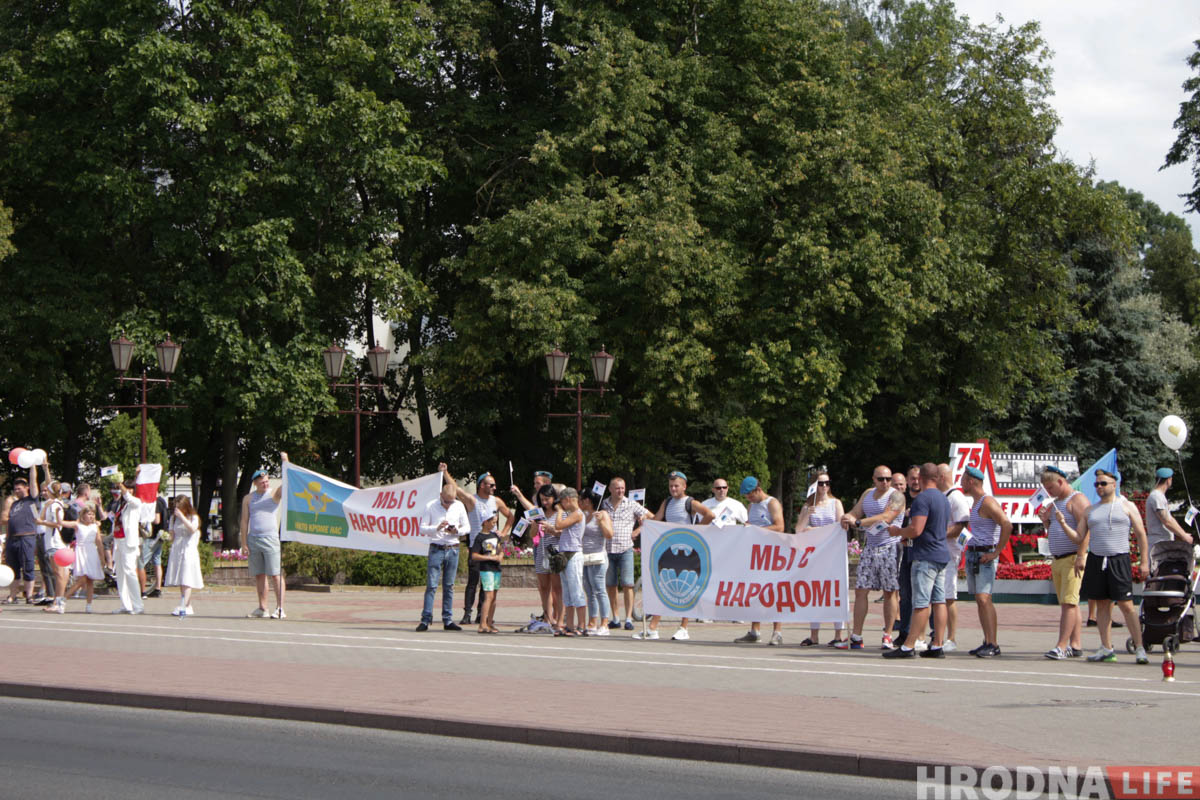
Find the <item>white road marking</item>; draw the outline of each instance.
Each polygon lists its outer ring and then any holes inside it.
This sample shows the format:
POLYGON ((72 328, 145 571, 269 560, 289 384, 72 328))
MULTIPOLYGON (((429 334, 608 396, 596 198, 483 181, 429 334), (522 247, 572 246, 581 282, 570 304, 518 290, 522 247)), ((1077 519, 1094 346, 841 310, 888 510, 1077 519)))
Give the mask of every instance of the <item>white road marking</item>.
MULTIPOLYGON (((874 671, 846 671, 800 667, 773 667, 724 664, 704 664, 676 661, 594 657, 571 652, 569 648, 532 647, 528 649, 558 649, 562 654, 496 652, 492 650, 470 650, 372 644, 354 644, 334 642, 283 640, 269 641, 241 636, 209 636, 183 632, 171 633, 156 633, 137 626, 138 630, 114 630, 119 624, 84 623, 49 621, 56 627, 68 632, 105 635, 216 641, 244 644, 431 653, 450 655, 467 655, 608 663, 624 665, 663 666, 697 669, 833 676, 851 678, 874 678, 953 683, 1008 685, 1056 689, 1074 689, 1086 692, 1103 691, 1186 697, 1200 697, 1200 692, 1067 683, 1048 683, 923 675, 907 675, 874 671)), ((2 620, 3 628, 46 631, 48 625, 2 620)), ((268 633, 285 636, 296 636, 297 632, 261 630, 254 633, 268 633)), ((226 632, 245 634, 245 630, 215 629, 226 632)), ((179 626, 151 626, 157 629, 165 628, 179 630, 179 626)), ((324 636, 320 634, 301 634, 301 636, 324 636)), ((868 665, 859 669, 871 670, 868 665)), ((604 652, 592 649, 586 652, 604 652)))
MULTIPOLYGON (((546 635, 544 644, 534 644, 528 639, 521 643, 511 641, 454 639, 441 639, 438 645, 537 650, 555 650, 572 653, 623 654, 646 657, 662 655, 672 658, 690 658, 720 660, 779 662, 779 658, 791 655, 796 651, 780 651, 778 656, 725 655, 707 652, 687 652, 698 648, 694 645, 675 647, 668 653, 653 653, 654 647, 671 646, 669 642, 659 641, 657 645, 647 642, 630 649, 617 649, 606 646, 588 647, 577 641, 571 644, 560 642, 546 635)), ((1083 673, 1004 669, 989 666, 996 663, 976 660, 977 667, 953 667, 944 663, 936 664, 913 663, 905 666, 905 670, 917 670, 996 675, 1033 676, 1045 679, 1061 677, 1133 682, 1162 682, 1159 677, 1134 677, 1102 674, 1109 666, 1097 665, 1095 672, 1083 673)), ((256 622, 244 628, 206 627, 185 623, 187 630, 215 633, 247 634, 252 629, 256 634, 406 644, 426 644, 430 637, 416 636, 360 635, 305 632, 256 622)), ((46 625, 75 625, 106 630, 119 627, 143 630, 179 631, 183 626, 178 624, 158 625, 140 625, 128 623, 79 622, 50 619, 45 621, 46 625)), ((843 659, 832 656, 821 657, 820 664, 862 668, 868 665, 865 659, 852 657, 843 659)), ((1176 685, 1193 684, 1197 682, 1177 678, 1176 685)), ((0 620, 1 625, 11 620, 0 620)))

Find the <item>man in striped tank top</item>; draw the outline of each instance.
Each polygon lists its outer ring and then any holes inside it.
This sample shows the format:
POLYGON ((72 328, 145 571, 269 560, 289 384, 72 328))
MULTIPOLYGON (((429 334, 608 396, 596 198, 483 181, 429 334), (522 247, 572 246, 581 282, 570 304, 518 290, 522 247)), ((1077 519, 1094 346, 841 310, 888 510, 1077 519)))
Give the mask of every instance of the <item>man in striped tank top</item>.
POLYGON ((961 479, 962 489, 970 501, 969 522, 972 535, 968 545, 965 565, 967 576, 967 590, 974 595, 985 642, 969 652, 982 659, 1002 654, 998 645, 998 619, 992 595, 999 553, 1006 547, 1012 530, 1012 524, 997 501, 984 491, 984 473, 976 467, 967 467, 961 479))
POLYGON ((1132 598, 1132 568, 1130 556, 1130 532, 1137 537, 1141 557, 1140 568, 1144 576, 1149 570, 1147 541, 1143 523, 1135 505, 1119 494, 1116 475, 1097 468, 1094 485, 1100 500, 1090 507, 1076 529, 1081 541, 1080 552, 1087 552, 1081 587, 1082 594, 1090 604, 1095 603, 1101 646, 1096 653, 1088 657, 1088 661, 1116 661, 1111 641, 1112 605, 1116 602, 1123 615, 1136 649, 1136 659, 1139 664, 1148 663, 1132 598))
POLYGON ((869 605, 869 591, 876 590, 884 591, 884 625, 883 648, 889 650, 894 647, 890 634, 899 615, 899 561, 898 548, 899 538, 890 534, 887 529, 890 524, 901 521, 905 507, 904 494, 893 489, 890 484, 892 475, 889 467, 880 464, 873 472, 874 487, 865 491, 850 512, 844 514, 841 521, 844 527, 857 526, 867 529, 867 537, 859 563, 856 579, 853 631, 849 640, 838 644, 838 649, 863 649, 862 633, 869 605))
POLYGON ((1089 505, 1083 493, 1075 491, 1067 480, 1066 473, 1056 466, 1046 466, 1040 481, 1052 499, 1040 510, 1040 516, 1047 535, 1052 561, 1052 579, 1060 607, 1060 629, 1056 646, 1045 654, 1047 659, 1061 660, 1082 655, 1081 643, 1080 588, 1086 553, 1079 550, 1083 539, 1075 530, 1078 521, 1085 517, 1089 505))
MULTIPOLYGON (((476 494, 469 493, 456 484, 456 497, 463 505, 467 513, 470 526, 468 537, 468 553, 474 547, 475 541, 487 521, 498 515, 505 517, 506 523, 499 535, 502 540, 508 538, 515 524, 516 516, 503 500, 495 494, 497 484, 495 478, 486 470, 478 476, 476 494)), ((483 563, 469 557, 468 578, 464 591, 464 613, 459 625, 472 625, 472 608, 476 606, 476 596, 481 577, 483 563)), ((483 611, 483 593, 479 592, 476 616, 483 611)), ((439 469, 449 474, 444 463, 439 465, 439 469)))

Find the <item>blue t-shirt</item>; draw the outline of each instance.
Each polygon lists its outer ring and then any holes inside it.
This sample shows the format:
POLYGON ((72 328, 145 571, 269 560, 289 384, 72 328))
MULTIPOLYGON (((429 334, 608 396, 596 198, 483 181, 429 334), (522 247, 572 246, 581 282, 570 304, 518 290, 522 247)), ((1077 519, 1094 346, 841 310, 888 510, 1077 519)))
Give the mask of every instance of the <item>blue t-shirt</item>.
POLYGON ((926 517, 925 525, 920 536, 913 540, 911 556, 913 561, 921 560, 939 564, 946 564, 951 560, 946 538, 948 522, 950 518, 950 507, 947 498, 937 488, 927 488, 920 493, 913 502, 911 509, 911 518, 926 517))

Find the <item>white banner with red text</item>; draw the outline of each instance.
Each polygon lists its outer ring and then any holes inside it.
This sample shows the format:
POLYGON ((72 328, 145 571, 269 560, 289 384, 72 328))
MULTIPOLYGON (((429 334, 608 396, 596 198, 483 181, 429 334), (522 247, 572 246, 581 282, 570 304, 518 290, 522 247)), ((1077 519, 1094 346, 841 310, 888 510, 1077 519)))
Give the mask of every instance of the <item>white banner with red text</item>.
POLYGON ((845 622, 849 615, 847 537, 841 526, 834 524, 800 534, 779 533, 752 526, 698 526, 646 521, 641 527, 641 573, 644 613, 727 621, 740 620, 763 622, 845 622))
POLYGON ((442 473, 438 473, 387 486, 359 489, 315 472, 283 462, 283 513, 281 517, 281 539, 323 546, 427 556, 430 539, 420 533, 420 519, 428 503, 438 498, 442 484, 442 473))

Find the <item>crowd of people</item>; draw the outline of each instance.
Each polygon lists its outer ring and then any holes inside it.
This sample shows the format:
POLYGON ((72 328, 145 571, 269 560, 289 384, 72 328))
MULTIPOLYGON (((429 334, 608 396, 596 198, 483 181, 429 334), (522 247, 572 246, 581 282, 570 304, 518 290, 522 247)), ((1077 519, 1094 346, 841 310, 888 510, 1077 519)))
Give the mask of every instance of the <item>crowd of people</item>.
MULTIPOLYGON (((652 615, 643 630, 635 631, 635 546, 643 521, 742 524, 785 533, 784 507, 752 476, 737 487, 744 502, 730 496, 730 483, 720 476, 711 482, 713 496, 701 502, 689 496, 687 475, 675 470, 667 476, 668 497, 653 511, 630 497, 623 477, 613 477, 602 494, 557 485, 548 471, 535 471, 530 496, 513 484, 514 508, 498 496, 496 478, 486 471, 477 477, 475 492, 464 490, 443 464, 441 494, 423 510, 420 531, 430 539, 423 608, 417 632, 429 631, 439 587, 443 630, 456 631, 475 623, 480 634, 493 634, 506 542, 512 538, 531 539, 542 613, 525 628, 566 637, 611 635, 612 631, 632 632, 633 639, 658 639, 660 618, 652 615), (455 622, 454 587, 463 543, 469 559, 462 617, 455 622)), ((861 542, 852 617, 836 624, 828 646, 846 650, 865 649, 864 629, 873 591, 882 593, 882 656, 939 658, 958 648, 957 578, 961 563, 977 609, 983 641, 969 653, 982 659, 1001 656, 998 613, 992 598, 998 560, 1014 529, 1000 504, 986 492, 984 472, 969 466, 956 486, 949 465, 929 463, 894 472, 882 464, 873 471, 872 483, 846 511, 828 472, 819 472, 793 526, 796 535, 837 523, 861 542)), ((112 613, 143 614, 143 598, 158 596, 165 585, 180 587, 176 616, 193 615, 192 592, 204 586, 198 550, 200 519, 187 496, 144 502, 137 496, 135 478, 117 482, 107 505, 86 482, 73 488, 53 479, 48 461, 39 484, 36 466, 16 482, 0 513, 0 530, 6 534, 2 560, 15 572, 6 603, 42 604, 49 613, 65 613, 66 599, 81 592, 90 614, 96 583, 113 580, 121 603, 112 613), (35 570, 42 574, 43 595, 34 596, 35 570), (169 540, 170 559, 164 575, 161 553, 169 540), (55 556, 71 547, 74 559, 55 556)), ((1133 602, 1131 537, 1137 541, 1142 575, 1148 573, 1149 547, 1159 541, 1194 539, 1170 514, 1166 499, 1174 472, 1162 467, 1147 502, 1145 525, 1135 505, 1120 494, 1117 476, 1097 469, 1094 485, 1099 501, 1091 504, 1058 467, 1048 465, 1039 477, 1049 497, 1040 513, 1050 551, 1053 583, 1060 606, 1059 637, 1045 657, 1057 660, 1082 657, 1080 602, 1086 598, 1101 644, 1088 661, 1115 661, 1111 637, 1114 603, 1129 629, 1138 663, 1148 663, 1133 602)), ((241 509, 240 527, 259 603, 247 616, 285 619, 278 516, 283 487, 271 488, 268 473, 258 469, 241 509), (275 610, 268 607, 269 587, 274 588, 275 610)), ((759 622, 734 641, 748 645, 762 640, 759 622)), ((812 624, 800 647, 820 645, 820 625, 812 624)), ((768 645, 783 645, 783 624, 774 622, 768 645)), ((689 640, 688 618, 682 618, 671 640, 689 640)))
POLYGON ((111 613, 142 614, 146 597, 159 597, 164 586, 179 586, 181 603, 172 613, 178 616, 192 615, 191 592, 204 587, 199 553, 200 519, 187 495, 169 499, 160 494, 150 503, 137 497, 135 478, 115 481, 108 504, 103 503, 99 492, 83 481, 74 487, 53 478, 48 459, 42 466, 42 481, 38 480, 37 467, 30 467, 28 477, 17 477, 0 513, 0 532, 4 532, 3 563, 13 571, 8 597, 0 603, 8 605, 20 603, 43 606, 47 613, 65 614, 67 598, 82 595, 85 613, 92 613, 96 584, 110 580, 118 590, 120 605, 111 613), (165 542, 170 541, 170 555, 165 575, 162 564, 165 542), (41 574, 42 593, 34 596, 36 572, 41 574))
MULTIPOLYGON (((864 630, 873 592, 883 593, 883 627, 880 647, 885 658, 939 658, 958 649, 958 575, 961 564, 979 618, 983 641, 969 652, 978 659, 1001 656, 999 618, 993 596, 999 556, 1008 544, 1014 527, 999 502, 986 491, 984 472, 969 466, 956 486, 950 465, 928 463, 893 472, 887 465, 875 468, 871 485, 846 512, 827 471, 818 473, 793 526, 796 535, 837 523, 862 541, 852 618, 835 624, 829 646, 850 651, 865 649, 864 630)), ((550 472, 536 471, 530 498, 516 485, 510 488, 522 511, 540 510, 524 535, 532 538, 542 612, 526 630, 542 626, 560 636, 607 636, 614 630, 633 631, 635 543, 644 520, 704 524, 716 520, 785 532, 783 505, 750 476, 738 488, 745 503, 729 496, 730 482, 718 476, 712 483, 713 496, 701 502, 687 495, 688 476, 676 470, 667 475, 668 495, 655 512, 628 497, 624 478, 611 478, 604 496, 555 484, 550 472)), ((1074 489, 1063 470, 1049 465, 1038 477, 1050 498, 1039 512, 1051 552, 1053 585, 1061 607, 1059 640, 1044 656, 1056 660, 1082 657, 1080 602, 1087 599, 1101 642, 1088 661, 1115 661, 1111 638, 1114 603, 1130 631, 1137 663, 1148 663, 1133 602, 1131 540, 1137 540, 1141 573, 1148 574, 1150 545, 1173 538, 1192 543, 1192 536, 1170 515, 1165 497, 1174 477, 1170 468, 1160 469, 1147 506, 1146 525, 1134 505, 1120 494, 1116 475, 1096 470, 1096 504, 1074 489)), ((422 518, 422 531, 436 540, 431 544, 424 606, 418 632, 430 629, 437 590, 441 587, 443 629, 460 630, 474 619, 480 633, 493 633, 504 541, 518 531, 520 514, 496 496, 497 481, 488 472, 480 476, 475 494, 462 489, 442 464, 444 483, 440 498, 429 505, 422 518), (470 570, 462 619, 454 621, 453 588, 461 536, 469 545, 470 570)), ((651 616, 644 630, 632 633, 634 639, 659 639, 659 617, 651 616)), ((757 622, 736 643, 758 643, 763 637, 757 622)), ((820 645, 820 625, 813 624, 801 647, 820 645)), ((689 640, 688 618, 682 618, 671 640, 689 640)), ((783 624, 775 622, 768 644, 783 645, 783 624)))

